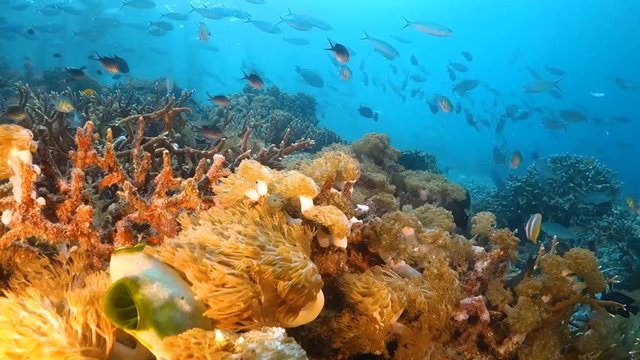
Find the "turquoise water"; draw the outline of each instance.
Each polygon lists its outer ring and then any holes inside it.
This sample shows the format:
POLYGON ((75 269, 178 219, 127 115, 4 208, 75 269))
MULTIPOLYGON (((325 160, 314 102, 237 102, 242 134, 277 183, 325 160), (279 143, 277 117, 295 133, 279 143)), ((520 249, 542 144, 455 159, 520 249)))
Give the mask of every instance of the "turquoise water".
MULTIPOLYGON (((593 156, 619 173, 629 195, 640 196, 639 170, 637 165, 639 109, 636 105, 640 89, 621 89, 612 79, 618 77, 640 88, 640 43, 637 26, 640 21, 640 1, 428 1, 267 1, 259 6, 243 0, 225 1, 224 6, 249 12, 253 19, 275 23, 290 10, 324 20, 333 30, 298 31, 280 23, 281 34, 267 34, 235 17, 211 21, 194 12, 184 21, 169 21, 176 27, 161 37, 147 35, 148 20, 159 20, 159 12, 189 12, 188 2, 158 1, 152 9, 122 8, 118 1, 33 2, 24 10, 11 10, 25 1, 0 1, 0 16, 5 19, 0 38, 0 53, 15 69, 21 69, 23 57, 29 57, 37 70, 62 66, 87 67, 88 73, 104 84, 114 83, 110 77, 94 75, 100 64, 86 58, 94 52, 120 55, 129 61, 132 76, 150 79, 170 76, 179 87, 197 89, 196 99, 206 100, 206 92, 231 94, 242 90, 242 69, 260 72, 267 83, 288 92, 306 92, 317 98, 320 122, 347 140, 354 140, 369 132, 389 133, 393 145, 401 149, 419 149, 434 154, 454 181, 488 183, 491 169, 497 169, 500 173, 521 172, 531 163, 530 154, 535 151, 543 155, 567 152, 593 156), (506 106, 511 104, 540 108, 543 112, 553 114, 562 109, 578 109, 589 117, 589 121, 567 125, 565 130, 548 131, 542 124, 543 115, 535 112, 526 121, 508 121, 503 134, 496 134, 495 127, 506 106), (522 86, 534 80, 526 67, 533 69, 550 81, 558 77, 545 71, 546 66, 558 67, 566 72, 560 83, 562 99, 555 99, 547 93, 526 94, 522 86), (426 102, 435 94, 447 95, 455 105, 458 101, 478 119, 489 120, 490 127, 480 126, 479 132, 465 122, 464 113, 431 114, 426 102), (448 78, 447 65, 449 61, 467 64, 471 71, 458 74, 458 79, 477 79, 482 84, 463 99, 451 94, 452 81, 448 78), (351 49, 352 80, 343 82, 326 48, 329 38, 351 49), (453 37, 433 37, 404 26, 403 16, 413 21, 434 21, 454 30, 453 37), (523 154, 523 165, 517 170, 493 163, 491 151, 498 144, 509 156, 517 149, 523 154), (412 54, 430 74, 422 84, 408 79, 404 101, 391 89, 417 70, 409 61, 412 54), (371 36, 390 42, 402 55, 393 61, 373 52, 370 42, 362 40, 364 30, 371 36), (322 89, 308 86, 295 71, 296 66, 314 69, 326 83, 322 89), (33 26, 54 23, 60 30, 51 33, 37 31, 34 37, 24 33, 33 26), (359 115, 357 110, 360 105, 370 107, 380 115, 377 123, 359 115), (197 40, 199 22, 205 22, 212 36, 206 43, 197 40), (297 46, 284 42, 282 37, 300 37, 309 40, 309 45, 297 46), (82 11, 82 15, 72 15, 59 9, 67 5, 82 11), (498 105, 493 107, 494 96, 484 85, 499 90, 498 105), (94 40, 73 34, 92 32, 99 32, 94 40), (409 93, 418 89, 425 94, 422 99, 412 98, 409 93), (466 62, 460 51, 469 51, 473 56, 473 62, 466 62), (404 45, 389 36, 395 34, 412 42, 404 45), (610 120, 615 115, 630 119, 629 124, 610 120), (362 65, 369 79, 369 85, 365 87, 362 65), (606 94, 602 97, 593 97, 590 92, 606 94), (105 18, 117 25, 105 26, 105 18), (56 51, 62 58, 51 57, 56 51)), ((218 5, 213 2, 204 2, 210 8, 218 5)))

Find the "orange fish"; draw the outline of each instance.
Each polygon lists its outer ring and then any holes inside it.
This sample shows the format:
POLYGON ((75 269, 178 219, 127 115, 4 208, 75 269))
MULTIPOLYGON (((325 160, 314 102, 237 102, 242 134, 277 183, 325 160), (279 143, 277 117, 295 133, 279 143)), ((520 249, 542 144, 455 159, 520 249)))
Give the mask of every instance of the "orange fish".
POLYGON ((347 49, 344 45, 338 43, 334 43, 329 39, 328 39, 330 46, 330 48, 324 50, 329 50, 333 52, 335 59, 342 65, 344 65, 348 63, 350 59, 350 55, 347 49))
POLYGON ((510 163, 510 168, 515 169, 517 169, 520 165, 522 161, 522 155, 517 149, 513 154, 510 163))
POLYGON ((199 27, 199 40, 203 42, 204 42, 208 41, 210 34, 210 33, 205 23, 204 22, 200 22, 199 27))
POLYGON ((212 96, 208 94, 207 95, 212 102, 216 105, 220 107, 224 108, 230 104, 230 99, 224 95, 220 95, 212 96))
POLYGON ((438 100, 438 104, 441 110, 446 113, 450 113, 452 111, 453 107, 452 103, 450 101, 447 97, 443 96, 441 96, 438 100))
POLYGON ((247 75, 243 70, 244 77, 241 79, 246 80, 247 80, 250 86, 254 88, 254 89, 261 90, 264 88, 264 83, 262 79, 256 74, 249 74, 247 75))
POLYGON ((348 66, 344 65, 342 65, 340 69, 340 73, 341 79, 346 81, 350 80, 352 76, 352 72, 348 66))

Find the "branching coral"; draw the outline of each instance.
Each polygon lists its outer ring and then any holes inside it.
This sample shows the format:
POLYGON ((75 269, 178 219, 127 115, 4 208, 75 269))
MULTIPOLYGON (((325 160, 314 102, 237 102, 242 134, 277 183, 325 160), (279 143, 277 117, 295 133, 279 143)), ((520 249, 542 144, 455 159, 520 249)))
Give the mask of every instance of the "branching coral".
MULTIPOLYGON (((525 224, 530 215, 536 213, 543 214, 544 223, 554 223, 573 230, 572 239, 567 239, 569 247, 576 246, 595 248, 606 268, 632 269, 640 252, 637 245, 639 237, 633 230, 633 222, 636 215, 616 203, 615 199, 621 190, 621 184, 616 178, 614 172, 592 158, 569 154, 564 154, 542 159, 528 168, 526 174, 509 178, 505 187, 496 192, 487 207, 511 228, 517 228, 525 224), (620 246, 621 242, 625 244, 623 251, 620 246)), ((613 271, 624 283, 628 277, 628 271, 613 271)))

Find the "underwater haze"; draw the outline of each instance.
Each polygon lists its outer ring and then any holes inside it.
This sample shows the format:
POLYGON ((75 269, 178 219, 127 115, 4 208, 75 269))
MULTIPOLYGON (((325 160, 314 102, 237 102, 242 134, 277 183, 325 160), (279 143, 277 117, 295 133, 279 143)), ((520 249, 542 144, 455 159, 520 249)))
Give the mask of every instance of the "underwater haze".
MULTIPOLYGON (((278 34, 267 33, 235 16, 212 21, 192 11, 184 21, 165 19, 175 27, 159 34, 149 33, 148 22, 159 20, 162 12, 190 13, 188 2, 156 1, 154 7, 138 9, 135 3, 122 7, 118 1, 83 1, 55 2, 2 1, 2 57, 17 69, 28 56, 36 68, 87 66, 91 77, 100 64, 87 61, 87 55, 117 53, 131 62, 131 76, 151 79, 170 76, 182 88, 197 89, 197 99, 206 100, 206 92, 231 93, 243 89, 242 70, 258 72, 268 83, 288 92, 306 92, 317 98, 321 123, 351 142, 368 132, 388 133, 394 146, 403 149, 419 149, 435 155, 455 180, 488 182, 492 167, 505 176, 510 172, 490 159, 493 146, 498 146, 509 155, 518 149, 524 156, 522 167, 530 165, 532 152, 542 156, 567 152, 593 156, 617 171, 632 196, 640 195, 639 171, 636 163, 639 108, 634 105, 640 81, 640 38, 634 36, 640 17, 640 4, 633 1, 507 1, 428 1, 379 1, 346 3, 338 1, 265 1, 261 4, 240 0, 224 2, 225 7, 245 11, 253 19, 276 23, 290 11, 311 16, 329 24, 332 30, 299 31, 281 22, 278 34), (327 51, 327 38, 346 46, 352 52, 349 65, 353 75, 347 82, 340 78, 339 70, 327 51), (563 109, 577 109, 588 119, 557 129, 545 129, 542 118, 555 117, 563 109), (560 77, 544 70, 548 66, 564 71, 557 90, 529 94, 522 87, 540 77, 550 81, 560 77), (411 21, 431 21, 453 29, 453 36, 435 37, 405 26, 404 16, 411 21), (533 113, 523 121, 510 121, 499 134, 494 129, 509 104, 533 113), (396 47, 400 56, 390 61, 373 50, 363 31, 396 47), (455 108, 453 113, 430 113, 427 102, 439 95, 449 97, 455 108), (295 72, 296 66, 312 69, 325 80, 321 89, 308 84, 295 72), (479 80, 480 86, 464 96, 451 92, 451 87, 462 79, 479 80), (449 62, 465 63, 469 70, 457 73, 457 81, 447 76, 449 62), (380 115, 378 122, 362 117, 356 109, 365 105, 380 115), (205 23, 211 36, 205 43, 198 39, 198 24, 205 23), (460 108, 470 111, 478 125, 469 127, 460 108), (310 44, 298 46, 285 42, 283 38, 305 38, 310 44), (470 52, 474 60, 466 61, 460 52, 470 52), (418 60, 419 68, 410 63, 411 55, 418 60), (78 11, 78 15, 65 10, 65 6, 78 11), (61 58, 52 58, 51 53, 61 53, 61 58), (34 36, 25 32, 35 26, 34 36), (390 36, 397 36, 406 41, 400 42, 390 36), (36 29, 48 25, 53 29, 36 29)), ((197 7, 223 6, 215 2, 191 3, 197 7)), ((103 76, 95 78, 106 85, 115 81, 103 76)))
POLYGON ((640 30, 640 0, 358 0, 227 0, 223 1, 113 0, 0 0, 0 359, 142 359, 433 360, 640 359, 640 30))

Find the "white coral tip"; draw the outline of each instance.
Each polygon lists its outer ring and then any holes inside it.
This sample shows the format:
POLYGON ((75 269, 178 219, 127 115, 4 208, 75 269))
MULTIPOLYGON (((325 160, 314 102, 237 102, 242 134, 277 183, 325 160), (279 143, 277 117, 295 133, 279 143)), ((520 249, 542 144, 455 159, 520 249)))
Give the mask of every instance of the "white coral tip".
POLYGON ((300 196, 299 199, 300 200, 301 212, 303 213, 312 208, 313 207, 314 207, 313 199, 311 197, 305 196, 300 196))
POLYGON ((262 181, 257 181, 257 193, 261 196, 262 196, 266 195, 268 191, 268 187, 266 182, 262 181))
POLYGON ((7 226, 9 225, 13 217, 13 210, 9 209, 2 212, 2 216, 1 220, 4 225, 7 226))
POLYGON ((341 248, 346 249, 348 242, 346 237, 345 237, 338 239, 334 238, 332 243, 333 243, 334 246, 341 248))

